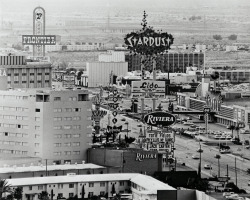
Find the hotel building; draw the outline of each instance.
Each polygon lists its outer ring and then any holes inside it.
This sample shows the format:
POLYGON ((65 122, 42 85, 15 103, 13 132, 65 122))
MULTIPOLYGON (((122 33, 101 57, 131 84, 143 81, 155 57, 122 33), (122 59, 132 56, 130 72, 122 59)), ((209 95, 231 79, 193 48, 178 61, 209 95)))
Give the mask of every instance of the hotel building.
MULTIPOLYGON (((177 72, 182 73, 186 73, 186 71, 187 67, 191 66, 196 67, 199 69, 204 65, 204 53, 174 53, 170 52, 162 55, 158 55, 156 59, 156 68, 157 70, 161 70, 161 72, 168 72, 173 73, 177 72)), ((129 54, 125 55, 125 61, 128 62, 128 71, 142 70, 141 69, 141 57, 138 55, 127 55, 129 54)), ((145 64, 145 69, 148 70, 152 69, 152 61, 145 64)))
POLYGON ((49 62, 40 62, 37 60, 26 59, 25 56, 0 56, 0 66, 6 70, 7 74, 7 88, 42 88, 51 87, 51 78, 52 70, 51 63, 49 62))
POLYGON ((57 162, 55 163, 70 162, 78 162, 86 159, 86 152, 91 141, 91 102, 88 97, 88 91, 84 90, 67 90, 57 91, 41 89, 40 90, 32 89, 20 90, 4 90, 0 91, 0 137, 0 157, 38 157, 44 159, 48 159, 48 163, 57 162))

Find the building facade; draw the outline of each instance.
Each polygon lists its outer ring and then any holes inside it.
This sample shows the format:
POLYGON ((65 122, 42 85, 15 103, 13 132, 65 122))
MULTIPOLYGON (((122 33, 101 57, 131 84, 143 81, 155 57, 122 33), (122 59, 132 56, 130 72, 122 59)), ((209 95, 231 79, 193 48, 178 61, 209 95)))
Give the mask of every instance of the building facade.
POLYGON ((107 53, 100 54, 98 57, 98 61, 101 62, 125 62, 125 52, 123 51, 107 51, 107 53))
POLYGON ((39 194, 43 191, 47 191, 50 199, 67 198, 78 196, 78 198, 89 198, 95 195, 98 196, 112 197, 115 194, 120 194, 129 193, 130 199, 137 200, 141 199, 156 200, 157 198, 157 190, 176 190, 176 189, 168 185, 149 176, 136 173, 120 173, 118 174, 103 174, 81 175, 74 175, 51 177, 40 177, 13 179, 7 179, 8 183, 14 188, 19 186, 23 188, 23 200, 37 200, 39 194))
POLYGON ((104 86, 108 86, 109 84, 113 82, 113 76, 124 76, 127 74, 128 70, 128 63, 126 62, 94 62, 88 63, 87 61, 86 65, 87 73, 86 75, 88 76, 81 77, 87 79, 87 81, 85 80, 80 81, 83 83, 87 82, 89 88, 90 87, 99 87, 100 85, 104 86))
MULTIPOLYGON (((190 66, 197 67, 199 70, 204 64, 204 53, 168 53, 161 55, 157 56, 156 61, 156 68, 157 70, 161 70, 163 72, 173 72, 171 73, 177 72, 186 73, 186 68, 190 66)), ((137 55, 131 55, 127 54, 125 57, 125 61, 128 62, 128 70, 130 71, 141 70, 141 56, 137 55)), ((145 63, 145 69, 147 70, 151 70, 152 68, 152 61, 150 61, 145 63)))
POLYGON ((88 91, 82 90, 63 90, 65 91, 41 90, 33 89, 23 90, 19 89, 19 90, 0 91, 0 108, 1 112, 0 117, 0 133, 1 137, 0 142, 0 157, 38 157, 42 159, 47 159, 49 163, 58 162, 56 163, 71 162, 80 162, 86 159, 86 152, 91 141, 91 103, 88 97, 88 91))
POLYGON ((52 73, 52 69, 51 64, 50 62, 41 62, 37 60, 28 60, 23 56, 0 56, 0 67, 5 69, 7 73, 7 88, 47 88, 51 87, 52 78, 51 80, 52 73))

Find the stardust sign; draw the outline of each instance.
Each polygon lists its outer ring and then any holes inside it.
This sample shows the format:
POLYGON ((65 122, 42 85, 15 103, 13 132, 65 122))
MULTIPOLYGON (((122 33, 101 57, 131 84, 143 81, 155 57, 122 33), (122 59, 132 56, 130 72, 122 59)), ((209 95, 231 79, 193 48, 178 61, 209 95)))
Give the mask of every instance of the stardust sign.
POLYGON ((55 45, 56 43, 56 36, 54 35, 23 35, 22 38, 22 44, 25 45, 55 45))
POLYGON ((148 114, 144 117, 144 119, 145 123, 151 126, 159 126, 166 127, 171 125, 175 123, 176 120, 174 115, 171 114, 166 112, 153 112, 148 114))
POLYGON ((125 39, 124 37, 125 43, 128 47, 128 49, 136 53, 138 53, 146 55, 150 55, 159 53, 163 53, 165 51, 169 50, 171 45, 172 45, 174 39, 172 35, 165 32, 166 33, 158 33, 153 30, 154 29, 148 28, 143 32, 132 32, 126 35, 125 39))

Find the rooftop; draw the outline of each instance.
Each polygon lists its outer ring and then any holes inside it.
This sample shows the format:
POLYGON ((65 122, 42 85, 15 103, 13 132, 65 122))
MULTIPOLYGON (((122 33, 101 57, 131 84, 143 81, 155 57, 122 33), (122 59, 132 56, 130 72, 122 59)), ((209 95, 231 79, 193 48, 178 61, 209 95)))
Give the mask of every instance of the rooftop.
MULTIPOLYGON (((47 168, 48 171, 59 170, 64 170, 81 169, 104 169, 105 167, 97 165, 90 163, 82 164, 73 164, 55 165, 48 165, 47 168)), ((6 167, 0 168, 0 173, 10 173, 27 172, 44 171, 46 170, 46 166, 42 165, 38 166, 34 166, 18 167, 15 166, 9 167, 10 166, 6 167)))
POLYGON ((176 190, 176 189, 168 185, 149 176, 141 174, 135 173, 116 173, 114 174, 101 174, 79 175, 63 176, 41 177, 23 178, 13 179, 9 179, 7 180, 10 185, 15 186, 36 185, 46 184, 65 183, 72 183, 93 182, 114 181, 130 181, 146 189, 145 190, 144 192, 152 194, 157 194, 157 190, 176 190))

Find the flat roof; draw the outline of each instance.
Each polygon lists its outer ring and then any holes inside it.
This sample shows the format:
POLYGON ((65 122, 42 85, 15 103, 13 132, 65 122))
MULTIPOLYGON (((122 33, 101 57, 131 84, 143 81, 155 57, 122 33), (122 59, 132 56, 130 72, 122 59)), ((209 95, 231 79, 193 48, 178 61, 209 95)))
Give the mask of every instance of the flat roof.
POLYGON ((12 186, 16 187, 17 186, 26 186, 26 185, 30 186, 34 185, 51 184, 75 183, 101 182, 110 181, 130 181, 144 188, 146 193, 151 194, 157 194, 157 190, 176 190, 176 189, 150 176, 136 173, 116 173, 112 174, 100 174, 78 175, 59 176, 41 177, 24 178, 12 179, 7 179, 8 183, 12 186))
MULTIPOLYGON (((73 164, 55 165, 48 165, 47 168, 48 171, 59 170, 72 170, 77 169, 75 170, 82 169, 105 169, 106 167, 90 163, 85 163, 87 164, 73 164)), ((7 173, 11 173, 28 172, 44 171, 46 170, 46 166, 44 165, 40 165, 42 166, 35 166, 17 167, 13 167, 15 166, 10 167, 6 167, 0 168, 0 174, 7 173)))
POLYGON ((250 107, 250 98, 236 98, 238 99, 226 100, 223 102, 223 105, 228 106, 236 105, 246 107, 250 107))

